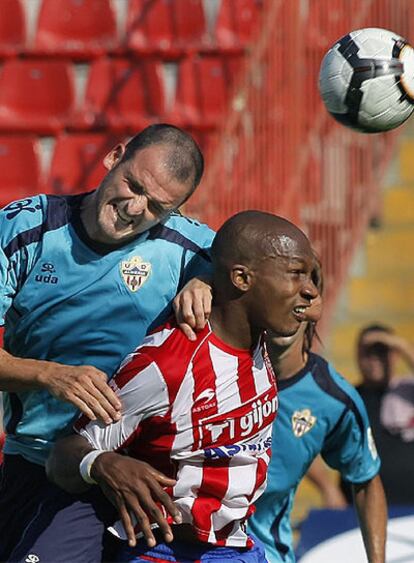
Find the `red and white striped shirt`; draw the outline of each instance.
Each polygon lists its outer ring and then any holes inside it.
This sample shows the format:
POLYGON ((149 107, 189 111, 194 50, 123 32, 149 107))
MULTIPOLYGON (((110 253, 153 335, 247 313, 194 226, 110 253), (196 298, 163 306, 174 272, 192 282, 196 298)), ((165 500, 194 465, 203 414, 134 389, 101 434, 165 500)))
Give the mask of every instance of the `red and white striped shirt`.
MULTIPOLYGON (((95 448, 122 451, 133 457, 147 462, 178 482, 168 491, 182 514, 183 523, 191 523, 199 540, 220 546, 249 547, 252 543, 245 532, 245 520, 253 510, 253 504, 265 487, 271 444, 271 428, 278 406, 275 378, 263 344, 259 344, 253 352, 234 348, 221 341, 208 326, 198 334, 196 341, 189 341, 175 325, 167 324, 148 336, 140 347, 127 357, 111 383, 123 404, 123 415, 120 421, 107 426, 94 422, 89 422, 78 430, 95 448)), ((114 528, 116 533, 125 538, 122 526, 119 522, 114 528)))

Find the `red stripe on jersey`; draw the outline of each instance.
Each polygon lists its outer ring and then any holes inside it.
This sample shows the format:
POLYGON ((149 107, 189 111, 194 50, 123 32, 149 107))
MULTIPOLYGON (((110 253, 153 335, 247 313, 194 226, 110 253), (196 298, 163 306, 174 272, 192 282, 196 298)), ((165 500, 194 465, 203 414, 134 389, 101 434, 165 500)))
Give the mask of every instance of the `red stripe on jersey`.
POLYGON ((170 418, 156 416, 145 419, 141 422, 138 428, 140 432, 135 435, 137 439, 130 443, 128 454, 131 456, 146 462, 153 466, 170 478, 176 478, 177 466, 170 454, 177 432, 176 424, 171 423, 170 418))
MULTIPOLYGON (((183 378, 188 369, 191 359, 211 332, 208 323, 203 330, 197 333, 197 337, 196 341, 190 341, 178 327, 174 330, 162 346, 158 347, 144 345, 140 348, 140 352, 147 353, 153 358, 162 373, 168 375, 168 391, 171 405, 173 404, 179 389, 182 383, 183 378)), ((174 328, 170 323, 167 328, 174 328)), ((159 329, 163 329, 165 325, 159 329)))
POLYGON ((206 417, 217 413, 216 379, 216 375, 208 348, 208 340, 199 349, 197 353, 197 361, 192 364, 194 388, 192 400, 192 411, 193 433, 194 442, 193 445, 193 450, 197 450, 201 446, 200 421, 206 417), (207 348, 205 351, 203 347, 207 348))
POLYGON ((117 388, 121 389, 130 381, 135 377, 139 375, 140 372, 149 366, 153 363, 153 359, 139 350, 139 352, 135 352, 128 363, 126 363, 116 375, 109 381, 109 385, 116 391, 117 388))
MULTIPOLYGON (((206 535, 205 530, 213 530, 211 519, 213 513, 220 509, 222 505, 221 501, 225 496, 228 488, 229 470, 229 459, 223 459, 215 462, 213 466, 207 467, 203 467, 203 475, 201 484, 191 510, 193 520, 193 524, 197 533, 204 536, 206 535)), ((203 541, 208 541, 208 537, 203 537, 203 541)))
MULTIPOLYGON (((247 499, 251 502, 255 493, 265 481, 267 474, 267 469, 268 465, 266 461, 262 458, 258 458, 258 463, 256 473, 256 482, 252 494, 247 496, 247 499)), ((248 515, 249 517, 254 511, 254 506, 250 504, 248 515)))

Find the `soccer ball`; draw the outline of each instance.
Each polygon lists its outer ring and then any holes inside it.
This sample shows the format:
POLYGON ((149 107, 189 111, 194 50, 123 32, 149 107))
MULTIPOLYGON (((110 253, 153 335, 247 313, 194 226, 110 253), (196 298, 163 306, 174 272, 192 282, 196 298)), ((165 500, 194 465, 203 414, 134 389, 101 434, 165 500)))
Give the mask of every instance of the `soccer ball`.
POLYGON ((319 87, 322 98, 329 113, 342 124, 361 132, 372 133, 386 131, 397 127, 409 118, 414 109, 414 50, 402 37, 390 31, 377 28, 367 28, 354 31, 338 40, 326 54, 321 65, 319 80, 319 87))

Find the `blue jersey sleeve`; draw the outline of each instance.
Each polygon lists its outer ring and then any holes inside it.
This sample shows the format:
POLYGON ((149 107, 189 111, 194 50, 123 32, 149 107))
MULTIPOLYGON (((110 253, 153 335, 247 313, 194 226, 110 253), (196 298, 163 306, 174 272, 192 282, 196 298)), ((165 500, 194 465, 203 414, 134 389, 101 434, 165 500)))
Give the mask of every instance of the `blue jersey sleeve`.
POLYGON ((362 400, 356 390, 338 374, 334 373, 333 376, 336 382, 348 396, 348 400, 338 424, 325 441, 321 454, 328 465, 340 472, 344 480, 354 483, 361 483, 372 478, 379 472, 380 462, 373 437, 367 413, 362 400))
POLYGON ((41 195, 31 198, 12 202, 0 211, 0 281, 1 285, 0 294, 0 326, 4 326, 4 318, 26 277, 36 249, 26 244, 30 241, 31 233, 35 230, 41 228, 44 214, 44 201, 41 195))
POLYGON ((177 220, 180 226, 180 232, 192 242, 192 244, 188 244, 183 255, 183 270, 178 289, 180 290, 193 278, 199 276, 210 276, 212 272, 212 268, 210 252, 212 242, 216 233, 206 225, 185 216, 180 216, 177 220))

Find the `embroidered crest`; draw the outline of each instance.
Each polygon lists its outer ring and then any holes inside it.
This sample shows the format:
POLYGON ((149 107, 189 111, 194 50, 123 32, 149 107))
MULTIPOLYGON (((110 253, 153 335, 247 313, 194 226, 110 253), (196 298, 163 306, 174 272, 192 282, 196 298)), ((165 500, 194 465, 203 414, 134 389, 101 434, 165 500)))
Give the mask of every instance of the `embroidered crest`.
POLYGON ((123 279, 130 291, 135 292, 147 281, 151 272, 151 264, 148 262, 143 262, 142 258, 138 256, 133 256, 131 259, 121 262, 120 268, 123 279))
POLYGON ((293 431, 296 437, 301 437, 310 430, 311 430, 314 425, 316 421, 316 417, 314 417, 309 409, 305 409, 301 411, 295 411, 292 416, 292 425, 293 431))

